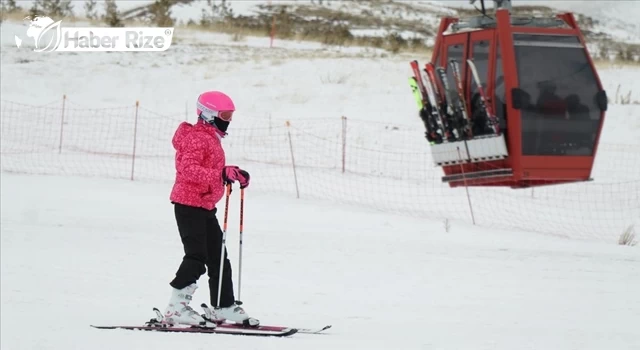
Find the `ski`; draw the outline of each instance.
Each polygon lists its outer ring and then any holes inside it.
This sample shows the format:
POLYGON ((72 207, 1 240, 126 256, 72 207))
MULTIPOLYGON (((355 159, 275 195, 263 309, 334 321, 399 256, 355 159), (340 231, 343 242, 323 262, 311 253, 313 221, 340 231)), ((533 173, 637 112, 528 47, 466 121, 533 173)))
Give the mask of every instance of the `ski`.
POLYGON ((442 136, 437 132, 443 129, 438 127, 439 122, 434 118, 433 109, 432 105, 424 105, 422 98, 418 89, 417 80, 413 77, 409 77, 409 83, 411 88, 419 106, 418 110, 420 119, 422 120, 424 125, 426 129, 425 136, 430 144, 437 144, 442 143, 442 136))
POLYGON ((471 128, 471 123, 469 114, 467 111, 467 107, 464 90, 462 78, 460 70, 459 63, 455 59, 451 59, 449 63, 452 70, 453 75, 458 96, 458 100, 457 103, 459 111, 462 115, 462 121, 461 119, 462 128, 466 134, 469 139, 474 137, 473 136, 471 128))
MULTIPOLYGON (((216 324, 218 328, 228 328, 259 329, 261 328, 267 330, 278 330, 290 328, 291 329, 296 329, 297 333, 317 334, 332 327, 331 325, 327 325, 321 328, 314 329, 312 328, 299 328, 295 327, 275 326, 266 326, 252 325, 250 321, 251 318, 245 321, 245 324, 239 324, 223 322, 218 322, 213 320, 214 313, 211 309, 206 303, 202 303, 201 306, 205 313, 201 315, 207 322, 216 324)), ((155 309, 154 309, 159 318, 161 315, 161 313, 155 309)))
MULTIPOLYGON (((259 326, 256 328, 262 328, 266 330, 274 330, 291 329, 295 329, 296 333, 303 334, 319 334, 332 327, 332 325, 327 325, 317 328, 300 328, 296 327, 274 326, 259 326)), ((227 328, 232 329, 256 329, 249 326, 238 325, 230 323, 223 323, 216 325, 218 329, 222 328, 227 329, 227 328)))
POLYGON ((409 84, 412 91, 412 93, 417 104, 418 110, 421 110, 424 106, 424 102, 423 102, 419 86, 415 77, 409 77, 409 84))
POLYGON ((480 95, 481 104, 481 108, 486 112, 487 117, 487 121, 489 125, 494 131, 496 135, 500 135, 499 122, 492 108, 489 104, 484 88, 481 83, 481 81, 475 64, 472 59, 467 59, 468 65, 472 72, 472 75, 475 81, 478 91, 480 95))
POLYGON ((446 97, 447 104, 447 111, 451 118, 450 126, 455 135, 457 140, 461 140, 463 132, 461 123, 462 113, 460 109, 460 101, 456 99, 457 94, 451 86, 446 70, 442 67, 437 67, 436 71, 444 87, 444 93, 446 97))
POLYGON ((434 83, 429 76, 426 70, 423 70, 424 75, 423 80, 425 83, 429 105, 428 111, 431 115, 431 119, 435 121, 440 131, 439 135, 440 135, 442 139, 448 141, 450 137, 444 114, 440 107, 439 101, 436 97, 436 92, 435 88, 434 83))
POLYGON ((437 79, 435 71, 436 71, 435 65, 430 62, 425 64, 425 68, 424 68, 428 75, 431 81, 433 82, 435 95, 438 103, 441 108, 446 107, 446 97, 443 92, 444 88, 441 80, 437 79))
POLYGON ((332 327, 332 325, 326 325, 326 326, 319 328, 315 329, 309 328, 294 328, 298 330, 298 333, 311 334, 318 334, 332 327))
POLYGON ((152 331, 186 333, 226 334, 236 335, 259 336, 268 336, 283 337, 292 335, 298 332, 298 329, 289 327, 275 326, 249 326, 238 324, 225 323, 217 324, 206 319, 203 325, 199 326, 191 326, 181 325, 179 326, 166 324, 162 322, 164 318, 158 308, 153 309, 157 317, 151 319, 142 326, 113 325, 109 326, 101 326, 91 325, 92 327, 100 329, 116 329, 137 330, 152 331))
POLYGON ((432 87, 440 115, 447 134, 447 140, 453 142, 459 139, 459 135, 453 124, 454 112, 450 103, 450 100, 447 95, 448 86, 439 73, 440 67, 436 68, 432 63, 427 63, 425 66, 425 71, 432 82, 432 87))
POLYGON ((433 119, 431 111, 432 107, 429 103, 426 89, 420 71, 418 62, 415 60, 410 63, 414 76, 409 78, 409 83, 415 100, 418 106, 420 120, 422 120, 426 129, 425 136, 430 144, 439 143, 443 142, 441 134, 443 132, 438 133, 438 127, 436 124, 436 120, 433 119))
POLYGON ((249 330, 254 329, 270 331, 279 331, 287 329, 292 329, 296 331, 296 333, 307 334, 317 334, 322 332, 332 327, 331 325, 327 325, 323 327, 319 328, 299 328, 295 327, 275 326, 258 326, 254 327, 234 324, 230 323, 223 323, 221 324, 217 324, 217 329, 240 329, 249 330))
POLYGON ((280 327, 270 327, 264 326, 252 328, 241 326, 232 327, 232 325, 223 327, 218 326, 215 328, 200 327, 196 326, 186 327, 177 327, 147 324, 148 325, 140 326, 112 325, 107 326, 91 325, 91 327, 99 329, 119 329, 132 330, 153 331, 175 333, 191 333, 214 334, 242 335, 249 336, 258 336, 285 337, 290 336, 298 332, 298 330, 294 328, 280 327))
POLYGON ((416 79, 417 85, 421 94, 423 105, 424 107, 427 103, 427 94, 424 83, 421 76, 420 71, 419 65, 417 60, 414 60, 410 62, 411 69, 412 68, 415 79, 416 79))

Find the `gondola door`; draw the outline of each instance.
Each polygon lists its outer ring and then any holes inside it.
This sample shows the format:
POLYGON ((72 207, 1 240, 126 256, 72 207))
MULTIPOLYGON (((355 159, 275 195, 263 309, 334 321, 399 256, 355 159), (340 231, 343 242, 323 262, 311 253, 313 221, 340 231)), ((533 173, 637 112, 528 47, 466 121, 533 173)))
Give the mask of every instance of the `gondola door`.
MULTIPOLYGON (((494 112, 496 107, 494 92, 494 88, 497 82, 493 78, 495 75, 495 61, 494 30, 484 30, 469 33, 468 53, 467 58, 473 61, 477 69, 481 84, 489 100, 487 102, 494 112)), ((466 79, 465 85, 466 87, 466 93, 467 109, 472 120, 474 136, 480 136, 493 132, 485 123, 473 117, 481 115, 485 112, 479 110, 481 105, 480 100, 480 94, 477 85, 465 61, 464 68, 466 79)), ((504 114, 500 113, 497 117, 502 117, 501 124, 503 124, 504 114)))

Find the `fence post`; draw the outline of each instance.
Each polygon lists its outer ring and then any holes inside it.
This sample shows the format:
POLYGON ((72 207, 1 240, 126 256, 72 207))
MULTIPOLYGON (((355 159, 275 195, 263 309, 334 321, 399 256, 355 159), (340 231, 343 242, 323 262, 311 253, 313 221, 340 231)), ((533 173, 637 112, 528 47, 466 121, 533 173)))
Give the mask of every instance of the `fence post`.
POLYGON ((64 94, 63 97, 62 106, 61 119, 60 128, 59 147, 59 154, 61 153, 63 140, 64 117, 65 113, 66 98, 66 94, 64 94))
MULTIPOLYGON (((276 15, 272 14, 272 22, 270 34, 270 48, 274 47, 273 46, 273 42, 275 33, 275 16, 276 15)), ((268 8, 270 12, 272 9, 272 1, 270 0, 268 0, 268 8)))
POLYGON ((300 198, 299 193, 299 188, 297 178, 295 162, 293 147, 292 143, 292 139, 290 131, 290 123, 288 120, 286 123, 289 142, 290 147, 290 151, 292 162, 293 171, 295 184, 296 188, 296 195, 298 199, 300 198))
POLYGON ((270 48, 273 48, 273 44, 276 30, 276 24, 275 15, 272 15, 272 22, 270 36, 270 48))
POLYGON ((347 122, 347 118, 344 116, 342 116, 342 173, 345 173, 346 163, 346 140, 347 122))
POLYGON ((475 225, 475 219, 471 201, 468 187, 464 170, 464 168, 462 165, 462 159, 459 146, 458 148, 456 146, 459 157, 460 163, 460 167, 462 174, 463 179, 466 192, 472 220, 473 225, 475 225))
POLYGON ((136 101, 135 110, 134 124, 133 145, 132 158, 131 177, 131 181, 135 180, 134 179, 135 162, 136 156, 137 131, 138 117, 139 101, 136 101))

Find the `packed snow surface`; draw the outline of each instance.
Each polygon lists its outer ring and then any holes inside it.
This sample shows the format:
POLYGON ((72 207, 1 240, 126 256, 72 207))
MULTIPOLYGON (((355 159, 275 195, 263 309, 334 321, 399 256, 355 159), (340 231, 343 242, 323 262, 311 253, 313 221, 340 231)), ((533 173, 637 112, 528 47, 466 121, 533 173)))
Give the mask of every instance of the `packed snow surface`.
MULTIPOLYGON (((89 324, 139 324, 154 316, 152 307, 164 308, 171 294, 169 285, 183 254, 168 197, 171 185, 87 178, 1 174, 1 251, 2 349, 175 349, 187 346, 192 349, 447 349, 638 349, 638 326, 640 319, 640 258, 636 247, 580 242, 516 231, 489 230, 457 223, 446 233, 442 223, 386 214, 360 208, 262 193, 246 189, 242 284, 242 298, 249 313, 267 324, 307 327, 333 324, 325 335, 296 335, 287 339, 269 339, 219 335, 169 334, 93 329, 89 324)), ((228 247, 237 282, 239 194, 235 191, 230 204, 228 247)), ((201 280, 192 304, 209 303, 206 275, 201 280)))

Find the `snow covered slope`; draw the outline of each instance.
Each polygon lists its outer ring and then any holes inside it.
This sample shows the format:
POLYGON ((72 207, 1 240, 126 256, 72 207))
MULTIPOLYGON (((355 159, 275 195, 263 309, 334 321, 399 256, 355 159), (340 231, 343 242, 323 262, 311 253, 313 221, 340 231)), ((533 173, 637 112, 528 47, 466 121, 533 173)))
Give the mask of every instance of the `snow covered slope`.
MULTIPOLYGON (((381 50, 355 47, 334 47, 312 42, 301 42, 276 39, 274 49, 269 49, 269 38, 248 37, 241 41, 234 41, 230 35, 178 29, 175 34, 177 38, 168 51, 160 53, 57 53, 50 55, 38 55, 26 48, 20 50, 15 47, 14 35, 24 36, 25 26, 18 22, 4 22, 0 36, 3 79, 0 83, 2 99, 27 103, 34 102, 33 96, 38 96, 36 105, 57 101, 65 94, 76 103, 83 106, 108 107, 128 105, 139 100, 143 106, 165 114, 184 114, 185 102, 190 106, 199 91, 214 86, 228 91, 239 99, 240 115, 258 117, 273 116, 280 119, 299 118, 338 118, 342 116, 371 121, 410 125, 416 125, 415 105, 405 80, 411 73, 408 63, 411 59, 426 60, 430 58, 418 55, 390 55, 381 50)), ((633 67, 600 69, 601 78, 610 97, 614 98, 617 88, 625 96, 630 93, 631 100, 640 100, 640 69, 633 67)))
MULTIPOLYGON (((168 197, 171 185, 86 178, 14 175, 3 173, 0 191, 1 306, 0 348, 13 350, 132 349, 306 349, 459 349, 490 350, 535 349, 630 350, 639 348, 638 327, 640 317, 639 248, 578 242, 513 231, 488 230, 456 223, 446 232, 441 222, 407 218, 328 202, 299 200, 248 189, 245 206, 242 296, 246 309, 264 323, 304 327, 331 323, 334 327, 324 335, 296 335, 287 339, 268 339, 209 335, 153 333, 90 329, 89 324, 135 324, 153 317, 152 307, 164 308, 170 295, 169 283, 183 255, 168 197)), ((237 273, 238 245, 238 195, 232 194, 228 240, 229 254, 237 273)), ((208 303, 207 275, 202 277, 193 304, 208 303)))
MULTIPOLYGON (((169 141, 177 122, 194 119, 194 101, 201 91, 220 88, 233 96, 239 109, 228 139, 229 162, 247 162, 257 171, 256 186, 279 193, 296 194, 296 188, 304 198, 320 198, 423 217, 471 222, 465 191, 442 185, 440 168, 434 167, 406 80, 410 73, 408 62, 416 56, 391 56, 367 49, 326 47, 316 43, 277 40, 275 49, 268 49, 268 39, 248 37, 239 42, 224 34, 202 34, 184 30, 175 33, 180 40, 164 53, 103 53, 38 55, 27 49, 17 50, 12 37, 24 28, 9 21, 2 26, 1 74, 3 171, 130 178, 171 182, 173 152, 169 141), (292 135, 298 171, 293 179, 288 133, 292 135), (137 139, 133 140, 135 100, 141 103, 137 139), (342 146, 342 116, 347 117, 346 145, 342 146), (39 123, 24 123, 37 114, 39 123), (285 128, 285 120, 292 121, 292 129, 285 128), (62 113, 62 94, 67 96, 62 113)), ((616 91, 635 100, 640 100, 640 69, 611 67, 599 71, 606 89, 612 98, 593 173, 594 183, 541 188, 531 192, 474 188, 471 193, 477 224, 484 227, 515 228, 574 238, 603 240, 613 244, 628 225, 640 225, 640 203, 637 197, 640 168, 638 106, 615 104, 616 91)))

